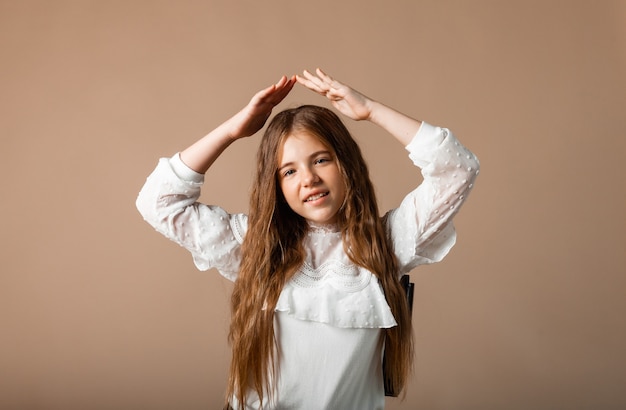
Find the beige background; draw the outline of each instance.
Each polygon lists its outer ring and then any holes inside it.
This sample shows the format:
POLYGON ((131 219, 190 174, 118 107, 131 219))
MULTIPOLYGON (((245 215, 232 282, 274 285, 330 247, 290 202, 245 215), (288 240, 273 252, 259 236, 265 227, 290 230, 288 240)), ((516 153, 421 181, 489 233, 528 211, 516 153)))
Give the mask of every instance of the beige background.
MULTIPOLYGON (((481 158, 482 172, 471 198, 457 219, 458 245, 444 262, 417 270, 412 276, 417 285, 414 313, 418 359, 405 402, 390 399, 388 409, 614 409, 626 407, 626 293, 624 156, 626 152, 626 2, 622 1, 292 1, 0 1, 0 122, 1 148, 0 409, 213 409, 221 402, 229 354, 226 339, 230 285, 213 271, 198 272, 185 251, 154 232, 133 208, 136 194, 159 157, 179 151, 240 108, 255 91, 285 75, 318 66, 377 99, 434 124, 450 127, 481 158)), ((347 123, 364 147, 384 210, 395 205, 419 181, 402 148, 371 124, 347 123)), ((245 211, 256 138, 233 145, 210 172, 203 200, 216 202, 232 211, 245 211)), ((298 87, 279 108, 305 103, 325 104, 322 98, 298 87)))

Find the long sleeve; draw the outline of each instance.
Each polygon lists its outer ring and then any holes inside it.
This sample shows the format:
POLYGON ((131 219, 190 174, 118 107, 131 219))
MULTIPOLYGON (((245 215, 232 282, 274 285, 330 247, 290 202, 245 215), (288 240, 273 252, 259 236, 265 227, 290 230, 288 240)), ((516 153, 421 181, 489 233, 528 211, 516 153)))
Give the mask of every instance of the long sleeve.
POLYGON ((202 204, 198 202, 201 187, 204 181, 204 175, 197 173, 186 166, 177 153, 174 157, 160 159, 157 166, 147 179, 136 200, 136 205, 143 218, 160 233, 191 252, 196 266, 201 270, 217 268, 223 276, 231 280, 236 278, 240 261, 240 249, 247 226, 247 217, 242 214, 229 214, 220 207, 202 204))
POLYGON ((384 218, 388 236, 392 238, 394 249, 399 261, 401 274, 406 273, 418 265, 438 262, 449 252, 456 240, 456 234, 452 220, 466 199, 479 172, 479 162, 475 155, 462 145, 448 129, 433 126, 423 122, 421 127, 407 148, 409 156, 415 165, 421 169, 423 181, 417 188, 406 196, 399 207, 387 213, 384 218))

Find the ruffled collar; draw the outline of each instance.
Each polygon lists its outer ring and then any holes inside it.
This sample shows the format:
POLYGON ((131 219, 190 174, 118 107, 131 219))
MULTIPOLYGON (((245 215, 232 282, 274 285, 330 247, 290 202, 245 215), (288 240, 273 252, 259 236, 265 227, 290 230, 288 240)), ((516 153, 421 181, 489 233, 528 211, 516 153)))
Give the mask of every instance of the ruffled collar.
POLYGON ((339 233, 341 230, 337 224, 323 224, 310 221, 307 221, 309 228, 309 232, 314 233, 326 234, 335 233, 339 233))

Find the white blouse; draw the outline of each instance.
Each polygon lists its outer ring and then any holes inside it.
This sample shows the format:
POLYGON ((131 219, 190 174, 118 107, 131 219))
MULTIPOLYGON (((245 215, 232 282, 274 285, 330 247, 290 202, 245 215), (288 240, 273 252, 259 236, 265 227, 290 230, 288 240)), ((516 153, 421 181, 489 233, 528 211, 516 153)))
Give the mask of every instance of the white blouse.
MULTIPOLYGON (((265 402, 265 409, 382 409, 384 405, 382 370, 383 329, 397 325, 384 296, 376 276, 351 262, 343 249, 341 233, 329 227, 311 226, 304 244, 307 254, 303 266, 285 286, 279 298, 275 311, 275 330, 280 363, 276 392, 271 403, 265 402)), ((423 123, 407 149, 414 164, 422 169, 423 182, 403 200, 401 205, 383 216, 384 225, 393 242, 394 252, 398 258, 401 275, 420 265, 440 261, 455 243, 456 236, 452 219, 467 196, 478 173, 479 165, 476 156, 460 144, 449 130, 423 123)), ((204 177, 187 167, 177 156, 161 159, 139 194, 136 205, 145 220, 164 235, 189 250, 198 269, 216 268, 223 276, 232 281, 236 280, 241 256, 241 245, 247 230, 247 216, 243 214, 230 214, 221 208, 197 202, 204 177)), ((251 391, 246 406, 232 402, 234 408, 259 409, 258 397, 251 391)))

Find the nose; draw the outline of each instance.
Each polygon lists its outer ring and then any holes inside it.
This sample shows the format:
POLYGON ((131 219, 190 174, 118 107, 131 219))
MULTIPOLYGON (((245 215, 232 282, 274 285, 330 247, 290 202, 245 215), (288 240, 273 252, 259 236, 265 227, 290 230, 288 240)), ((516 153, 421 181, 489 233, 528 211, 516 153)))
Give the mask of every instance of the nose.
POLYGON ((310 186, 315 185, 318 181, 319 183, 319 177, 313 169, 307 168, 302 172, 302 182, 304 186, 310 186))

